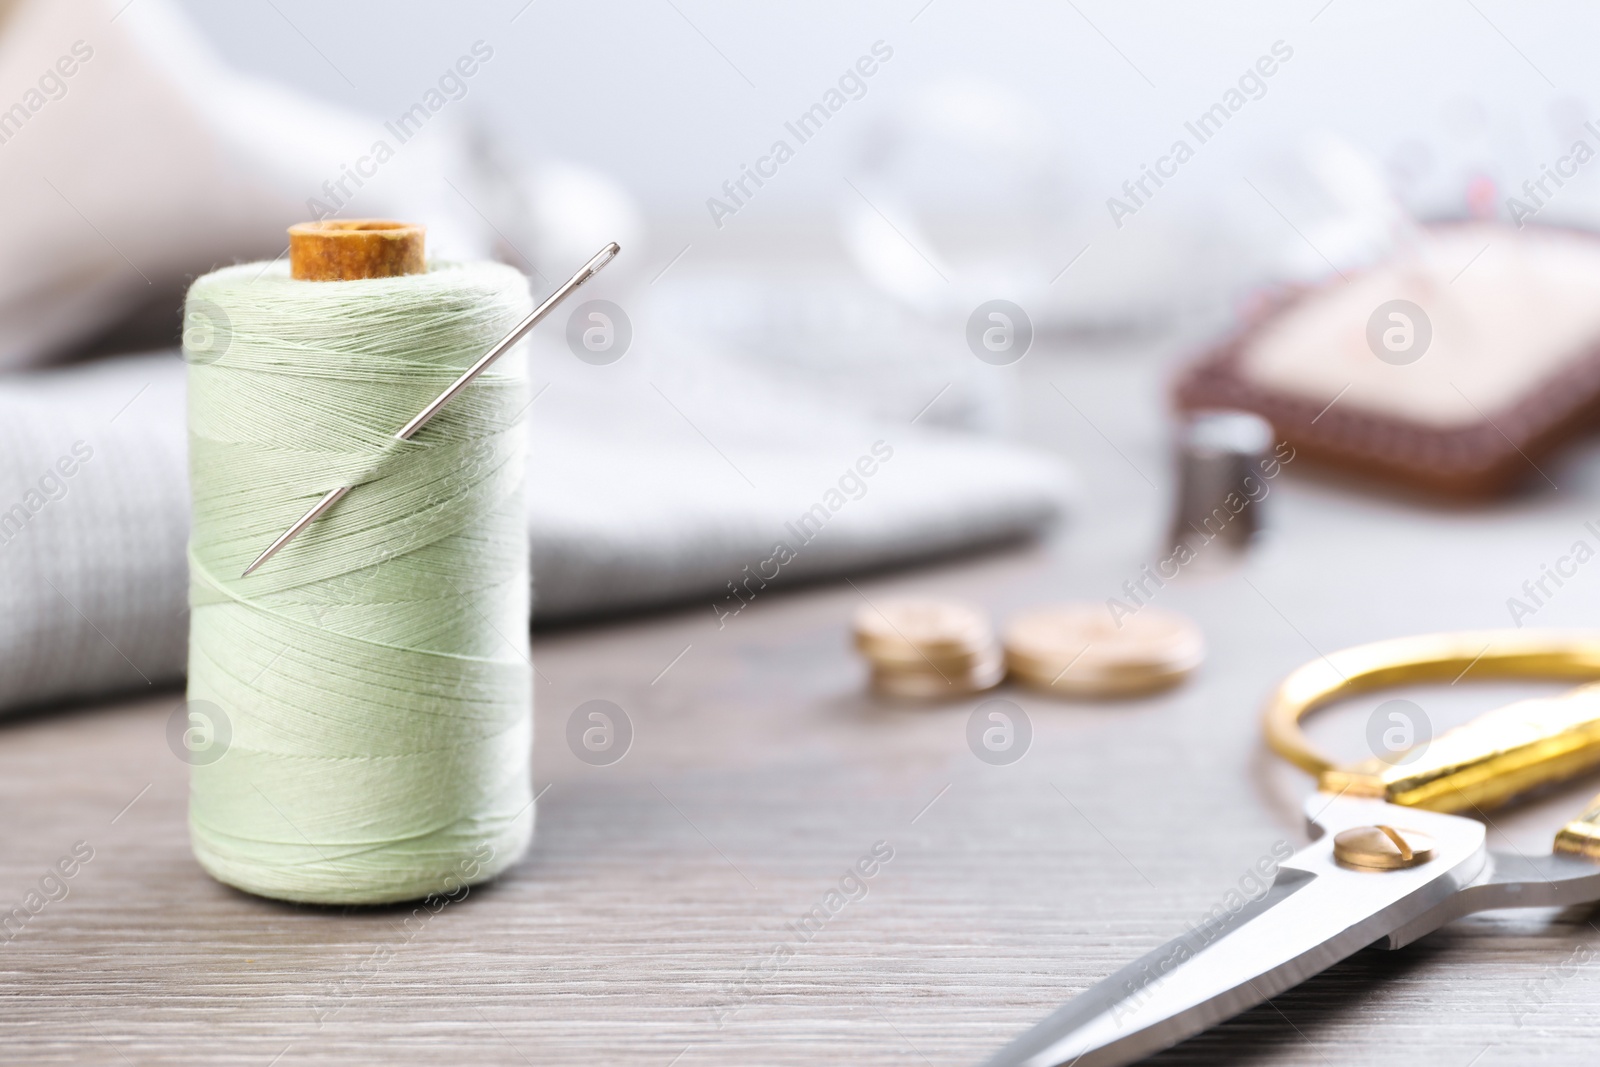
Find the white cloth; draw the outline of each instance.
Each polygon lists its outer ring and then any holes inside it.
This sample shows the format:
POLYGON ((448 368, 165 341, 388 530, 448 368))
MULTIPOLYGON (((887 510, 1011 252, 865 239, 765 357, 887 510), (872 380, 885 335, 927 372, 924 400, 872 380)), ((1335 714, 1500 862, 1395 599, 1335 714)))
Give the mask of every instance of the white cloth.
MULTIPOLYGON (((1058 516, 1071 492, 1072 477, 1057 458, 994 441, 873 421, 786 397, 779 389, 692 349, 665 343, 602 368, 581 363, 563 348, 540 348, 531 355, 536 396, 531 406, 530 516, 536 619, 543 621, 698 599, 710 625, 724 625, 745 606, 805 580, 1027 535, 1058 516)), ((0 710, 173 682, 183 675, 187 633, 185 548, 188 516, 183 363, 174 353, 158 353, 0 379, 0 605, 0 710)), ((361 506, 356 494, 339 506, 361 506)))
POLYGON ((653 345, 610 366, 587 366, 544 336, 532 355, 535 389, 549 385, 530 408, 532 440, 530 497, 536 619, 542 620, 700 597, 708 612, 734 610, 749 596, 772 595, 751 572, 779 573, 773 588, 1037 532, 1059 516, 1071 494, 1072 476, 1058 458, 997 441, 873 418, 808 397, 781 378, 769 379, 652 328, 653 345), (787 563, 767 563, 781 542, 795 555, 787 563))
POLYGON ((173 354, 163 354, 0 380, 0 605, 0 710, 172 682, 182 675, 186 652, 188 503, 183 361, 173 354), (77 461, 72 475, 63 474, 62 459, 77 461))

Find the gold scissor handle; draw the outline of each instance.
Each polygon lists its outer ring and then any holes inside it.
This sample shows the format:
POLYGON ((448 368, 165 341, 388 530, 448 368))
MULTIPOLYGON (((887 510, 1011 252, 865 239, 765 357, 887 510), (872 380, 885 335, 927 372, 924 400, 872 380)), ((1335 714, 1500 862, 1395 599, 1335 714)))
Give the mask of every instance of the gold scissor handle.
MULTIPOLYGON (((1299 720, 1314 708, 1370 690, 1411 684, 1513 678, 1600 680, 1600 631, 1501 630, 1424 635, 1388 640, 1343 650, 1300 667, 1280 684, 1267 706, 1264 723, 1268 743, 1275 752, 1318 777, 1320 790, 1383 798, 1392 803, 1443 811, 1491 808, 1540 785, 1566 779, 1600 764, 1600 684, 1591 684, 1558 696, 1522 701, 1489 713, 1434 739, 1419 756, 1394 764, 1377 758, 1340 769, 1314 747, 1300 729, 1299 720)), ((1556 849, 1600 858, 1600 797, 1587 811, 1557 834, 1556 849)))

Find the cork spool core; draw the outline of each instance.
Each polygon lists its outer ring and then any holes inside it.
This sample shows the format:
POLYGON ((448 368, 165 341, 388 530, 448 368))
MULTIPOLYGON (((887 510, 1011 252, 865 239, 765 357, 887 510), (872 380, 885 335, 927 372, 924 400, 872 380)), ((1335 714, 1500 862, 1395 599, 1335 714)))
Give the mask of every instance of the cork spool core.
POLYGON ((423 273, 426 269, 424 252, 425 230, 423 226, 391 220, 371 219, 352 219, 300 223, 289 227, 289 253, 291 277, 298 280, 321 281, 338 281, 390 277, 423 273))

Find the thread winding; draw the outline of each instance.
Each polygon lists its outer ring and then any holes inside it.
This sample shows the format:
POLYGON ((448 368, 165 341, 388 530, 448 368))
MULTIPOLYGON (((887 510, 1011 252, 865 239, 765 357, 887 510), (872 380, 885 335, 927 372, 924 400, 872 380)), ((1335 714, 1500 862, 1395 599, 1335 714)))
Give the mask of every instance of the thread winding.
POLYGON ((189 699, 210 701, 227 719, 232 735, 220 760, 191 767, 190 828, 195 857, 218 880, 267 897, 331 904, 372 904, 419 898, 493 877, 523 854, 531 835, 531 666, 524 651, 530 607, 522 416, 528 401, 525 359, 502 358, 408 442, 391 435, 532 309, 524 278, 496 264, 432 264, 424 275, 339 282, 295 281, 282 264, 227 267, 196 280, 188 294, 189 436, 192 491, 189 699), (254 556, 328 489, 354 483, 357 489, 248 579, 237 577, 254 556))

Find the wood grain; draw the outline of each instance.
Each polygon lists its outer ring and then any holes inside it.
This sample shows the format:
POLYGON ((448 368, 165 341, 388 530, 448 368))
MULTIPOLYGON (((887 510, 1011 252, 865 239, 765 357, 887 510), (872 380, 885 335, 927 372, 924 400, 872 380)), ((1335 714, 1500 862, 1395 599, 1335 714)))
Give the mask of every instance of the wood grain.
MULTIPOLYGON (((1430 628, 1504 625, 1504 600, 1595 513, 1600 471, 1591 452, 1553 473, 1566 489, 1485 512, 1429 512, 1286 474, 1268 497, 1273 534, 1244 568, 1169 584, 1157 599, 1205 627, 1211 657, 1190 685, 1152 699, 1097 706, 1002 689, 1029 714, 1035 738, 1020 763, 989 767, 967 750, 964 728, 977 699, 933 708, 871 700, 847 635, 854 606, 891 591, 963 595, 1004 616, 1052 598, 1110 596, 1151 557, 1168 500, 1159 394, 1163 352, 1034 354, 1018 368, 1020 434, 1075 456, 1086 478, 1085 510, 1052 544, 826 587, 772 591, 719 631, 710 607, 536 635, 538 825, 533 853, 498 882, 419 920, 406 908, 345 911, 275 904, 232 891, 206 878, 187 851, 184 766, 166 747, 173 693, 25 717, 0 727, 0 913, 17 905, 77 840, 91 843, 95 857, 0 950, 0 1062, 38 1064, 625 1064, 643 1067, 830 1063, 973 1064, 1056 1005, 1206 912, 1276 840, 1303 841, 1296 807, 1309 782, 1263 755, 1255 719, 1268 687, 1319 650, 1430 628), (566 717, 591 698, 615 700, 634 724, 633 748, 612 766, 586 766, 565 745, 566 717), (879 841, 894 855, 807 940, 792 930, 879 841)), ((1490 914, 1458 923, 1397 954, 1369 952, 1159 1059, 1170 1064, 1588 1063, 1600 1038, 1600 936, 1587 911, 1490 914)), ((1550 834, 1593 792, 1594 780, 1495 819, 1495 846, 1548 850, 1550 834)), ((1461 685, 1413 693, 1439 728, 1525 689, 1461 685)), ((1330 747, 1358 755, 1368 705, 1332 712, 1313 727, 1330 747)), ((1539 623, 1585 622, 1597 579, 1585 576, 1542 610, 1539 623)))

